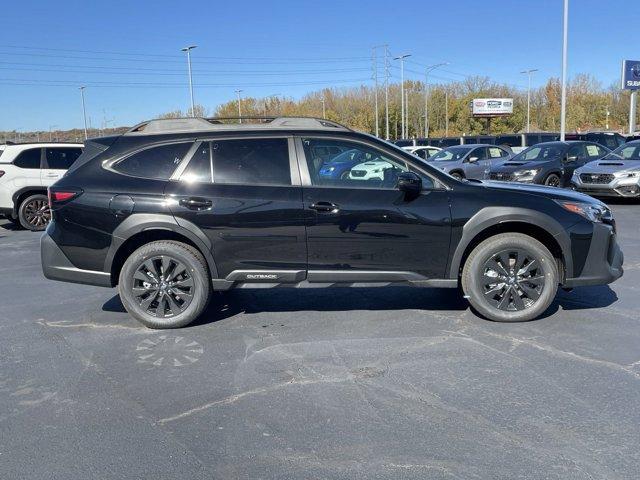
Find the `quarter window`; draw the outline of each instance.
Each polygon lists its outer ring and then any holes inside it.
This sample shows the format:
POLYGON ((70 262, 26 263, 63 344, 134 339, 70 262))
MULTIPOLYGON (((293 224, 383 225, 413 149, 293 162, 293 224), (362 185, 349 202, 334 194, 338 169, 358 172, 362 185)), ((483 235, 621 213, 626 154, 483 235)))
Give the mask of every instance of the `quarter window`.
POLYGON ((13 163, 16 167, 27 169, 41 169, 41 148, 36 148, 34 149, 29 149, 22 152, 16 158, 13 163))
POLYGON ((45 148, 45 156, 47 164, 47 168, 52 169, 60 169, 65 170, 69 169, 82 152, 81 148, 45 148))
POLYGON ((192 145, 192 143, 177 143, 150 148, 136 153, 116 163, 112 168, 118 172, 133 176, 154 179, 159 179, 164 180, 169 179, 192 145))
POLYGON ((291 186, 291 174, 288 145, 288 140, 284 138, 269 139, 220 140, 211 142, 211 148, 213 163, 213 182, 219 184, 266 185, 283 186, 291 186))

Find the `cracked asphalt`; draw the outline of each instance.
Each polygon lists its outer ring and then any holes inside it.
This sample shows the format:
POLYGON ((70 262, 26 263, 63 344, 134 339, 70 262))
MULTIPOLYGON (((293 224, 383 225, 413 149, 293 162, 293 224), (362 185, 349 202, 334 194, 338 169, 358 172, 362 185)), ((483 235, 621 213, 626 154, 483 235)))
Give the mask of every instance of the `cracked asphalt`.
POLYGON ((640 479, 640 204, 613 204, 625 257, 625 276, 609 287, 587 287, 561 293, 543 319, 521 324, 496 324, 474 317, 456 291, 414 288, 297 290, 237 290, 216 299, 198 325, 179 330, 154 332, 141 326, 126 315, 114 290, 48 281, 40 274, 39 234, 13 230, 11 224, 0 220, 0 475, 1 479, 312 479, 640 479))

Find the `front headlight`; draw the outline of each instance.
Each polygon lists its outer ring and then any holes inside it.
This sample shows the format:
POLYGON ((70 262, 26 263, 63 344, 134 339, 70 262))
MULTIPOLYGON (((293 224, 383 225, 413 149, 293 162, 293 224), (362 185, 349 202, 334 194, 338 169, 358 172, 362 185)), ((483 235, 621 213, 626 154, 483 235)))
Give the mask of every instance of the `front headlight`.
POLYGON ((593 222, 600 223, 604 220, 608 220, 611 219, 611 213, 607 207, 601 205, 582 202, 559 200, 555 200, 558 204, 564 208, 564 209, 582 216, 587 219, 593 222))
POLYGON ((617 178, 639 178, 640 176, 640 172, 635 171, 633 172, 617 172, 613 175, 617 178))
POLYGON ((522 170, 514 172, 513 176, 518 177, 527 177, 531 176, 532 177, 536 175, 538 173, 538 169, 531 169, 529 170, 522 170))

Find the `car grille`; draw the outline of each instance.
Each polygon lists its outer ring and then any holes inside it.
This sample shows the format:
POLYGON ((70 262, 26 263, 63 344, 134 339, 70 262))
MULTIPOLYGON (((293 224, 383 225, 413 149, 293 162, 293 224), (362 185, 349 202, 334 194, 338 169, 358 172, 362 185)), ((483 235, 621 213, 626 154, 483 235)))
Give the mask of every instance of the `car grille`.
POLYGON ((514 177, 513 178, 513 174, 509 173, 492 173, 494 172, 490 173, 490 180, 505 181, 512 181, 514 177))
POLYGON ((580 175, 580 178, 583 183, 598 184, 607 184, 611 182, 614 178, 614 174, 596 174, 584 173, 580 175))
POLYGON ((366 175, 366 171, 362 170, 351 170, 351 172, 350 173, 352 177, 363 177, 366 175))

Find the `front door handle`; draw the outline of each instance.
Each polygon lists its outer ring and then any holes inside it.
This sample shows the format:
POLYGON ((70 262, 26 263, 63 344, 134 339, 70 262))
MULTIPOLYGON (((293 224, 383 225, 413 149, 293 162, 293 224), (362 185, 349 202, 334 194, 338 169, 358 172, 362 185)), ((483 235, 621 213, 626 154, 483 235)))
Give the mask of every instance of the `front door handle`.
POLYGON ((179 204, 182 206, 192 210, 205 210, 210 208, 214 205, 212 201, 204 198, 194 197, 190 197, 186 198, 179 199, 179 204))
POLYGON ((320 213, 334 213, 334 214, 339 212, 339 206, 333 203, 324 201, 320 201, 310 205, 309 208, 315 210, 320 213))

